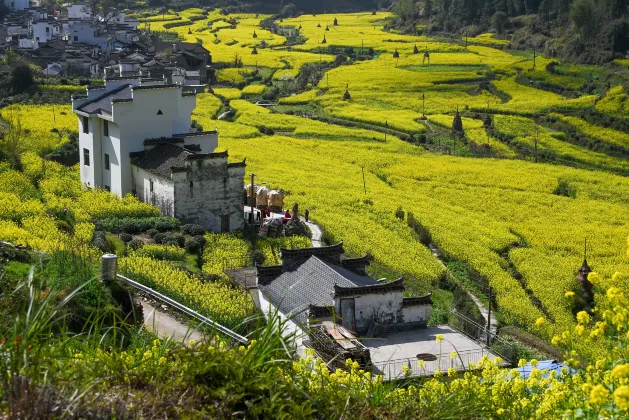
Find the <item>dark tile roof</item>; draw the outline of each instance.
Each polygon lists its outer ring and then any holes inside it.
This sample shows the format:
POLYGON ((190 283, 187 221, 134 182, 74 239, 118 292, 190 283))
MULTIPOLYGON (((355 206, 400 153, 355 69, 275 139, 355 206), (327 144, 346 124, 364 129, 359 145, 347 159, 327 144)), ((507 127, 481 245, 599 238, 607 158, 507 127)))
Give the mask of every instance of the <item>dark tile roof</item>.
POLYGON ((186 158, 193 154, 180 147, 167 143, 161 143, 135 160, 133 164, 150 172, 161 177, 170 178, 171 172, 173 168, 180 169, 185 168, 186 158))
POLYGON ((274 279, 266 284, 259 284, 260 289, 283 314, 294 314, 296 323, 306 323, 306 311, 310 306, 334 306, 334 289, 335 285, 346 287, 358 287, 378 284, 376 280, 366 276, 362 276, 345 269, 326 262, 315 256, 295 263, 284 268, 283 272, 274 279))
POLYGON ((112 112, 112 100, 117 99, 128 100, 132 100, 131 84, 125 84, 102 95, 81 105, 77 110, 88 113, 97 113, 101 110, 105 111, 111 114, 112 112))

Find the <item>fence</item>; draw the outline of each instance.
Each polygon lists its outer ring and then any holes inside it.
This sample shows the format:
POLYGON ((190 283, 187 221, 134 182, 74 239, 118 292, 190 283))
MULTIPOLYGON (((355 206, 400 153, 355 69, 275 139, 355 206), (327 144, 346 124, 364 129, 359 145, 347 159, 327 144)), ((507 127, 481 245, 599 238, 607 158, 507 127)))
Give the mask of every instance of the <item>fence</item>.
POLYGON ((191 309, 168 297, 144 285, 119 274, 117 274, 117 259, 116 255, 111 254, 107 254, 102 257, 102 278, 103 282, 107 282, 117 280, 133 287, 170 306, 212 328, 232 338, 233 340, 242 344, 248 344, 248 339, 221 325, 191 309))
POLYGON ((514 346, 501 338, 495 333, 488 331, 486 327, 479 324, 458 312, 453 311, 449 321, 449 326, 473 340, 484 346, 491 348, 492 353, 497 354, 506 361, 513 364, 517 356, 517 352, 514 346))
POLYGON ((454 359, 448 354, 438 356, 437 360, 420 362, 417 358, 413 358, 397 359, 384 362, 378 362, 373 364, 372 373, 382 375, 385 380, 392 380, 404 377, 403 368, 405 365, 410 371, 410 376, 432 376, 438 370, 445 372, 451 368, 461 371, 469 370, 471 363, 478 364, 484 356, 494 356, 488 349, 483 348, 458 352, 454 359))

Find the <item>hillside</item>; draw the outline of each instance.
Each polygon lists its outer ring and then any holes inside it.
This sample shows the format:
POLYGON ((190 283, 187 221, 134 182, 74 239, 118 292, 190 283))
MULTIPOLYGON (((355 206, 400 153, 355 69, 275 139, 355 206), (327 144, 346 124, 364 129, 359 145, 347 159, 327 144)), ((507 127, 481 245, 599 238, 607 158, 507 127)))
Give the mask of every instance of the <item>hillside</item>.
MULTIPOLYGON (((47 254, 0 248, 0 314, 5 321, 0 327, 1 410, 17 417, 61 416, 62 409, 78 417, 319 418, 417 418, 555 418, 565 415, 622 418, 629 408, 629 366, 620 361, 627 357, 627 322, 629 207, 629 126, 623 82, 629 71, 623 59, 600 66, 574 64, 529 51, 513 51, 502 37, 484 32, 465 41, 398 32, 388 26, 397 17, 386 11, 305 15, 289 18, 192 8, 147 16, 140 27, 159 37, 202 43, 213 55, 211 92, 197 94, 194 126, 219 131, 219 145, 235 162, 247 158, 247 179, 254 173, 258 183, 285 191, 287 208, 297 202, 323 230, 326 244, 342 241, 348 256, 373 255, 370 274, 376 278, 403 278, 409 294, 434 293, 432 324, 446 323, 468 290, 493 309, 498 319, 498 333, 515 340, 522 358, 552 345, 561 349, 567 365, 576 370, 544 377, 538 370, 527 380, 489 360, 461 375, 451 370, 420 381, 408 378, 403 368, 398 382, 385 382, 351 363, 337 372, 312 356, 300 359, 276 330, 283 323, 273 318, 265 324, 247 292, 227 280, 224 270, 262 264, 277 265, 279 249, 309 247, 308 238, 259 239, 253 245, 244 234, 214 234, 159 214, 159 209, 129 196, 119 199, 104 190, 83 189, 78 168, 51 161, 77 134, 77 119, 67 103, 34 104, 37 94, 1 109, 0 174, 0 239, 47 254), (129 321, 124 305, 96 280, 101 253, 117 253, 122 273, 247 336, 250 345, 238 347, 221 336, 187 346, 153 336, 129 321), (580 304, 581 286, 575 278, 584 258, 584 239, 598 311, 586 313, 580 304), (87 286, 86 299, 73 305, 72 292, 87 286)), ((53 90, 74 92, 78 87, 59 84, 53 90)))

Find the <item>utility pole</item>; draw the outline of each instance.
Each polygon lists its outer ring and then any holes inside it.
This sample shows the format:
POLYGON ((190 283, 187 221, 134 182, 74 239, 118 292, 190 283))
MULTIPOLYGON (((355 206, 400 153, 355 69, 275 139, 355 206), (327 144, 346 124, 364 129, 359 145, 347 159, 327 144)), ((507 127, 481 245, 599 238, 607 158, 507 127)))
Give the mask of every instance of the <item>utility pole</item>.
POLYGON ((52 106, 53 115, 53 119, 56 125, 56 116, 54 104, 52 106))
POLYGON ((536 48, 534 45, 533 50, 533 68, 537 67, 536 66, 536 48))
POLYGON ((489 290, 488 313, 487 326, 486 339, 486 343, 488 347, 490 344, 490 336, 491 320, 491 316, 492 296, 492 288, 490 285, 489 290))
POLYGON ((535 158, 535 163, 539 162, 538 161, 538 134, 539 130, 538 127, 536 127, 535 134, 534 148, 535 158))
POLYGON ((366 185, 364 171, 364 166, 362 166, 362 175, 363 179, 364 191, 365 195, 367 194, 366 189, 366 185))
POLYGON ((255 174, 252 173, 251 176, 251 211, 249 219, 250 223, 251 233, 251 243, 253 249, 255 246, 255 242, 254 213, 255 201, 255 197, 254 178, 255 174))

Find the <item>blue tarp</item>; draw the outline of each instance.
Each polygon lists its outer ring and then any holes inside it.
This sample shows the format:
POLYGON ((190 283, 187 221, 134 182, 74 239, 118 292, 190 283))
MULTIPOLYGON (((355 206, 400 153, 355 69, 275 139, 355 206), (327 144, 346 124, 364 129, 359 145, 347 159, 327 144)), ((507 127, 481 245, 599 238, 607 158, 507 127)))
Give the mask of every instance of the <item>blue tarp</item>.
POLYGON ((546 360, 542 361, 539 361, 536 367, 531 366, 530 362, 523 366, 517 369, 520 373, 520 378, 527 378, 530 376, 532 369, 538 369, 543 371, 546 370, 548 371, 541 376, 548 377, 551 371, 556 371, 558 376, 562 373, 562 369, 565 368, 570 372, 574 374, 576 371, 568 366, 562 363, 558 362, 554 360, 546 360))

